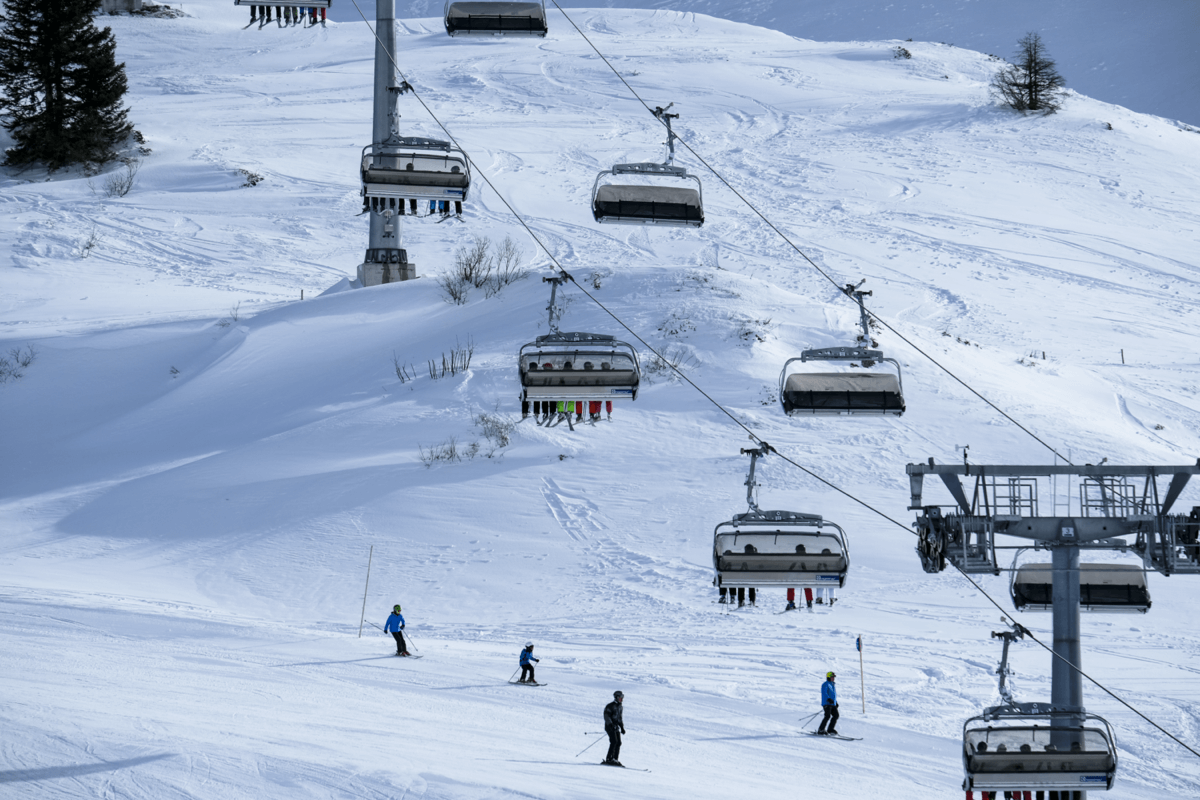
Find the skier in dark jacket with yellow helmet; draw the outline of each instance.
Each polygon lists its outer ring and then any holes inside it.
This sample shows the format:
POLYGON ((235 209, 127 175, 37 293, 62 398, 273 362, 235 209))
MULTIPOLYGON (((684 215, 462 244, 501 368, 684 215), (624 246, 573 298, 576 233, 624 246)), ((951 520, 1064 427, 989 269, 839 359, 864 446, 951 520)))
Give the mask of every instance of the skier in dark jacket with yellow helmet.
POLYGON ((817 735, 838 735, 836 724, 839 717, 835 683, 836 674, 830 670, 827 674, 827 679, 822 686, 822 708, 824 716, 817 731, 817 735))

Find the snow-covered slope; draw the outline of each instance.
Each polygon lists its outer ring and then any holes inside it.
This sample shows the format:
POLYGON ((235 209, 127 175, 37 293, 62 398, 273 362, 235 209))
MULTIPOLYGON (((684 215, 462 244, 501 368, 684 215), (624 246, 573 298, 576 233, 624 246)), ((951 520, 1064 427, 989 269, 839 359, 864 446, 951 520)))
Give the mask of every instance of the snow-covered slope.
MULTIPOLYGON (((1133 4, 1116 0, 1009 0, 1001 3, 976 0, 943 0, 939 2, 862 0, 749 0, 609 0, 604 6, 692 11, 778 30, 801 38, 822 41, 861 41, 897 39, 948 43, 1010 59, 1018 39, 1030 30, 1041 33, 1069 86, 1081 93, 1137 110, 1200 126, 1200 95, 1191 88, 1200 85, 1200 47, 1195 36, 1200 29, 1200 4, 1175 0, 1152 0, 1133 4)), ((433 13, 434 0, 411 0, 406 4, 416 17, 433 13)))
MULTIPOLYGON (((112 19, 129 70, 134 118, 152 149, 131 195, 110 200, 78 176, 9 175, 1 185, 0 351, 32 344, 40 354, 22 379, 0 386, 1 670, 6 675, 0 797, 496 797, 877 796, 882 792, 957 793, 961 721, 994 699, 996 610, 958 577, 921 573, 909 534, 773 458, 761 465, 762 505, 821 513, 849 530, 855 568, 835 607, 779 616, 781 592, 765 593, 761 608, 727 613, 715 602, 709 559, 712 526, 744 508, 745 434, 693 390, 661 376, 609 422, 570 431, 519 422, 509 448, 426 469, 419 452, 449 440, 487 443, 474 420, 484 412, 515 418, 514 352, 545 329, 545 258, 480 181, 464 223, 410 222, 405 242, 423 277, 415 282, 313 297, 354 271, 367 237, 355 186, 358 154, 369 133, 372 40, 363 24, 242 30, 223 4, 189 4, 187 20, 112 19), (442 300, 435 279, 471 234, 517 239, 535 276, 459 307, 442 300), (642 776, 587 767, 602 744, 577 759, 614 688, 626 691, 626 763, 655 770, 642 776), (844 729, 865 738, 854 744, 798 736, 826 669, 842 675, 844 729), (368 548, 374 546, 367 620, 402 602, 423 661, 400 661, 376 629, 357 639, 368 548), (505 685, 524 640, 538 642, 540 690, 505 685), (431 380, 424 363, 471 341, 475 351, 467 374, 431 380), (866 715, 861 711, 855 636, 866 640, 866 715), (397 381, 392 358, 415 365, 416 381, 397 381), (94 226, 100 241, 86 260, 74 254, 94 226), (247 189, 240 168, 266 178, 247 189)), ((1200 135, 1080 95, 1055 117, 1019 118, 987 104, 985 54, 913 42, 911 61, 892 58, 893 42, 816 43, 691 13, 580 11, 577 21, 651 102, 676 101, 682 135, 842 282, 868 277, 875 309, 980 391, 1078 462, 1192 463, 1200 451, 1194 248, 1200 135)), ((432 19, 404 22, 400 48, 408 77, 569 270, 648 342, 688 356, 693 379, 773 445, 892 516, 908 521, 905 463, 930 457, 1008 463, 1044 462, 1050 454, 890 335, 879 341, 903 363, 910 412, 900 419, 787 421, 772 400, 780 364, 803 349, 851 339, 855 310, 686 154, 679 159, 703 177, 708 221, 699 232, 597 227, 587 203, 594 173, 614 162, 660 157, 660 130, 580 39, 558 26, 545 41, 450 41, 432 19)), ((1084 626, 1088 672, 1188 740, 1200 724, 1191 580, 1151 578, 1155 608, 1145 617, 1089 617, 1084 626)), ((1190 797, 1200 788, 1198 764, 1112 700, 1089 688, 1088 706, 1117 725, 1123 752, 1119 798, 1190 797)), ((1013 654, 1019 697, 1047 697, 1049 658, 1025 645, 1013 654)), ((568 289, 564 329, 620 333, 606 313, 568 289)), ((436 136, 436 127, 405 97, 406 133, 436 136)))

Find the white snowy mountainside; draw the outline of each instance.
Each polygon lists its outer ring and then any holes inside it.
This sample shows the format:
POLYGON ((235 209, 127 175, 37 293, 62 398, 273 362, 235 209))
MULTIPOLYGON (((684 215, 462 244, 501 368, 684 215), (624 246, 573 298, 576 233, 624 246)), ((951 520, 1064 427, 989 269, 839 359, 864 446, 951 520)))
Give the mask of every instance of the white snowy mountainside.
MULTIPOLYGON (((1071 89, 1107 102, 1200 126, 1200 94, 1193 89, 1200 84, 1200 3, 1177 0, 1148 0, 1139 4, 1109 0, 1010 0, 1002 3, 973 0, 918 1, 850 0, 831 2, 813 0, 608 0, 603 6, 691 11, 772 28, 801 38, 821 41, 908 40, 947 43, 1012 59, 1018 39, 1031 30, 1039 32, 1071 89)), ((414 17, 432 14, 433 0, 410 0, 414 17)))
MULTIPOLYGON (((926 575, 913 549, 908 462, 1000 464, 1052 464, 1055 455, 886 330, 875 336, 902 368, 908 412, 893 418, 786 418, 777 403, 779 368, 802 350, 853 342, 858 311, 685 149, 676 160, 702 180, 706 222, 699 230, 596 225, 589 210, 594 177, 615 163, 662 159, 662 130, 573 29, 554 20, 545 40, 448 39, 436 13, 397 24, 400 68, 477 165, 463 220, 405 219, 402 236, 419 279, 367 289, 346 289, 367 244, 357 168, 370 136, 374 40, 342 1, 328 26, 250 26, 246 8, 188 0, 183 19, 108 17, 129 75, 131 117, 150 150, 127 197, 106 196, 103 175, 3 171, 0 185, 0 352, 36 352, 22 377, 0 384, 0 798, 550 798, 805 797, 873 800, 885 794, 960 797, 962 722, 997 700, 999 610, 953 571, 926 575), (672 378, 612 315, 670 358, 731 415, 791 459, 902 524, 898 526, 771 454, 758 464, 760 507, 819 514, 846 529, 852 565, 836 603, 785 613, 783 589, 762 590, 756 608, 718 605, 711 559, 714 526, 746 508, 747 433, 694 389, 672 378), (635 402, 617 402, 610 420, 547 428, 519 418, 516 352, 547 329, 550 261, 482 179, 485 174, 601 308, 572 286, 562 288, 563 330, 608 333, 635 344, 648 377, 635 402), (464 305, 448 303, 437 281, 473 236, 515 240, 532 274, 490 297, 473 289, 464 305), (845 742, 806 736, 826 671, 836 671, 845 742), (624 764, 650 773, 602 769, 601 710, 624 691, 624 764), (397 603, 416 659, 397 658, 381 627, 397 603), (540 688, 508 684, 524 642, 534 641, 540 688), (513 425, 508 444, 485 437, 480 415, 513 425), (441 377, 441 358, 470 349, 470 368, 441 377), (454 440, 461 460, 424 464, 423 455, 454 440)), ((651 104, 676 103, 678 134, 840 284, 865 280, 872 310, 1074 463, 1193 465, 1200 454, 1200 269, 1196 267, 1200 133, 1076 93, 1053 117, 1012 115, 987 100, 992 61, 981 51, 913 41, 910 60, 893 58, 897 41, 818 42, 691 12, 597 9, 570 12, 594 43, 651 104)), ((1189 744, 1200 729, 1194 576, 1149 574, 1149 613, 1085 616, 1081 636, 1087 674, 1189 744)), ((1193 798, 1200 790, 1200 761, 1090 683, 1086 707, 1114 725, 1121 762, 1113 799, 1193 798)), ((1020 701, 1049 700, 1050 656, 1026 641, 1012 647, 1013 690, 1020 701)), ((405 135, 443 136, 410 93, 399 99, 405 135)), ((1006 574, 978 581, 1010 611, 1006 574)), ((1015 616, 1049 642, 1049 614, 1015 616)), ((1200 506, 1200 489, 1189 485, 1176 509, 1200 506)))

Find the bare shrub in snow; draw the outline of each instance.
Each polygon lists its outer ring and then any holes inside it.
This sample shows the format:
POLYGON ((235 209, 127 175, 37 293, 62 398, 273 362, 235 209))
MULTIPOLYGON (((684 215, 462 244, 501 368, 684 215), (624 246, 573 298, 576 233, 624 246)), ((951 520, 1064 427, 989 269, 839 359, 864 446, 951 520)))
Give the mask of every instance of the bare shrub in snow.
POLYGON ((470 283, 464 281, 454 273, 443 273, 437 280, 438 286, 446 297, 447 301, 457 305, 465 304, 469 298, 470 283))
POLYGON ((88 235, 80 241, 76 253, 77 257, 82 258, 80 259, 89 257, 92 251, 100 242, 101 238, 98 232, 98 228, 93 224, 88 235))
POLYGON ((112 173, 105 179, 104 188, 107 197, 124 197, 130 192, 136 183, 136 178, 142 164, 139 160, 131 158, 122 159, 124 166, 124 170, 118 170, 112 173))
POLYGON ((484 454, 489 458, 493 457, 498 450, 510 446, 517 423, 507 417, 497 413, 483 413, 476 416, 476 424, 492 447, 484 454))
POLYGON ((657 354, 652 353, 642 361, 642 376, 649 383, 656 378, 667 378, 674 381, 679 379, 679 373, 685 372, 700 364, 684 347, 665 347, 657 354))
POLYGON ((36 360, 37 352, 33 346, 29 345, 24 348, 11 348, 6 356, 0 356, 0 386, 10 380, 15 381, 24 376, 25 370, 36 360))
POLYGON ((453 269, 438 279, 438 284, 449 301, 457 305, 467 303, 469 288, 482 288, 489 299, 508 285, 528 276, 528 270, 521 264, 523 254, 510 237, 506 237, 493 251, 491 240, 486 237, 475 236, 471 244, 459 247, 455 252, 453 269))
POLYGON ((449 375, 453 376, 468 369, 473 355, 474 347, 473 339, 468 335, 466 346, 461 345, 456 341, 456 347, 450 351, 449 355, 442 353, 440 367, 436 359, 431 359, 427 362, 431 379, 438 379, 449 375))
POLYGON ((454 268, 453 272, 462 282, 467 283, 476 288, 480 288, 487 284, 491 274, 493 258, 489 253, 490 241, 487 237, 474 236, 472 244, 459 247, 455 253, 454 268))
POLYGON ((231 306, 227 316, 217 321, 217 325, 222 328, 225 328, 230 326, 238 321, 240 316, 240 300, 235 305, 231 306))
POLYGON ((737 339, 750 344, 766 342, 773 326, 772 318, 760 319, 755 319, 747 317, 732 317, 735 324, 737 339))
POLYGON ((909 50, 901 46, 897 46, 894 50, 894 58, 899 59, 911 59, 912 55, 909 50))
POLYGON ((244 179, 242 186, 244 188, 254 187, 264 180, 262 175, 244 168, 239 168, 239 173, 241 173, 244 179))
POLYGON ((496 251, 489 264, 490 277, 484 285, 486 297, 494 296, 506 286, 524 278, 530 273, 522 264, 523 253, 517 246, 510 237, 506 236, 504 240, 496 247, 496 251))
POLYGON ((403 365, 394 350, 393 355, 393 362, 395 373, 401 384, 412 382, 415 378, 415 370, 411 364, 403 365))
POLYGON ((457 441, 453 436, 442 443, 434 445, 427 449, 419 444, 419 458, 427 468, 438 462, 451 463, 461 461, 463 456, 458 449, 457 441))
POLYGON ((994 75, 990 85, 993 95, 1001 103, 1021 112, 1039 112, 1052 113, 1061 107, 1065 93, 1065 80, 1057 71, 1055 62, 1048 55, 1039 34, 1030 31, 1019 41, 1015 61, 1003 67, 994 75))

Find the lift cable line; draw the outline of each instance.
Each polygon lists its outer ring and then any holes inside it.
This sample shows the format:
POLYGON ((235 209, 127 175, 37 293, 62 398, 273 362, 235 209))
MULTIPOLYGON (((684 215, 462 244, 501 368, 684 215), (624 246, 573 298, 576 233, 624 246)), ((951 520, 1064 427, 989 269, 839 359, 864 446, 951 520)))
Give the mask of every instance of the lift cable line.
MULTIPOLYGON (((487 174, 474 160, 426 103, 414 86, 410 91, 439 127, 463 154, 479 175, 552 262, 557 270, 574 284, 580 291, 652 353, 661 358, 657 350, 578 282, 561 264, 548 247, 491 181, 487 174)), ((755 432, 670 362, 662 359, 671 370, 747 433, 751 439, 812 478, 909 533, 915 535, 911 528, 782 453, 759 437, 755 432)), ((703 159, 683 139, 678 140, 707 167, 792 247, 825 277, 837 286, 836 282, 796 246, 703 159)), ((1198 757, 1200 753, 1173 735, 1076 666, 1067 662, 1070 667, 1179 745, 1198 757)), ((993 404, 935 360, 913 345, 922 354, 1048 449, 1058 455, 1052 447, 993 404)), ((1005 615, 1009 613, 960 567, 954 565, 959 572, 975 589, 1005 615)), ((355 0, 351 1, 375 39, 379 38, 355 0)), ((593 44, 593 48, 628 88, 627 83, 593 44)), ((390 61, 402 78, 408 80, 392 55, 388 53, 390 61)), ((1027 633, 1030 639, 1051 653, 1054 651, 1031 634, 1027 633)), ((871 317, 895 332, 888 324, 869 311, 871 317)), ((586 40, 591 43, 564 11, 564 15, 586 40)), ((633 89, 629 87, 639 101, 646 105, 633 89)), ((562 11, 556 0, 551 1, 562 11)), ((906 338, 897 333, 907 343, 906 338)), ((1068 463, 1072 463, 1060 455, 1068 463)))
MULTIPOLYGON (((1055 448, 964 381, 949 369, 875 313, 867 309, 869 316, 919 353, 985 403, 1068 464, 1072 463, 1059 453, 1055 448)), ((757 216, 781 238, 790 247, 836 288, 842 293, 842 286, 813 260, 737 189, 684 139, 672 132, 672 136, 707 168, 757 216)), ((660 115, 644 100, 572 19, 556 0, 551 0, 567 20, 633 95, 650 113, 662 122, 660 115)))

